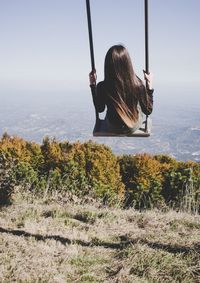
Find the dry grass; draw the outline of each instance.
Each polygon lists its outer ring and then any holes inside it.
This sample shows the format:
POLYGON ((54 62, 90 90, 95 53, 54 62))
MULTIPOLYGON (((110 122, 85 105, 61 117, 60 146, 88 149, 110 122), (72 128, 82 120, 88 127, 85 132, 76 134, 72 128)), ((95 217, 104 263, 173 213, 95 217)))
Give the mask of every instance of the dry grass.
POLYGON ((86 205, 52 202, 48 203, 41 200, 28 201, 17 199, 13 205, 0 209, 0 282, 60 282, 94 282, 120 283, 137 282, 200 282, 200 238, 199 234, 200 226, 200 217, 171 211, 166 213, 162 213, 158 211, 150 211, 142 213, 132 210, 109 209, 98 206, 98 204, 86 205))

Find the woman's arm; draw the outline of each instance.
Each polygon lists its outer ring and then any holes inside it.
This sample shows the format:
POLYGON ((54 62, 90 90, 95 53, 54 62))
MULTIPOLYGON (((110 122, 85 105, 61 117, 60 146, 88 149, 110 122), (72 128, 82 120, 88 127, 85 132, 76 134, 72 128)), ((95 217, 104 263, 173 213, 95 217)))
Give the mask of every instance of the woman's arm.
POLYGON ((150 115, 152 113, 153 109, 153 91, 154 93, 153 84, 153 77, 151 73, 147 74, 144 70, 144 78, 146 82, 146 86, 147 87, 143 86, 143 90, 139 98, 140 105, 143 113, 147 115, 150 115))
POLYGON ((147 73, 144 71, 143 70, 144 74, 144 78, 146 82, 146 86, 148 90, 153 90, 153 75, 151 73, 147 73))
POLYGON ((103 112, 105 109, 104 92, 103 82, 99 82, 96 86, 97 75, 95 70, 94 70, 90 72, 89 77, 90 85, 92 92, 93 96, 93 100, 95 107, 96 108, 98 112, 103 112))
POLYGON ((92 70, 89 74, 89 78, 90 86, 92 85, 96 85, 97 75, 96 74, 96 70, 92 70))

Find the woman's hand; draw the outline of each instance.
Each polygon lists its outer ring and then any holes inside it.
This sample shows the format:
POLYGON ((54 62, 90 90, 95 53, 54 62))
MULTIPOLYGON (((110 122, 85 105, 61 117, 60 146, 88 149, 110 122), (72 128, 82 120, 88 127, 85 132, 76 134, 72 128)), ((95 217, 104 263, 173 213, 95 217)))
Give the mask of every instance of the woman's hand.
POLYGON ((89 74, 89 77, 90 85, 96 85, 97 75, 96 74, 96 70, 92 70, 89 74))
POLYGON ((151 90, 152 88, 153 90, 153 75, 151 73, 147 73, 144 71, 143 70, 144 74, 144 78, 147 84, 147 88, 151 90))

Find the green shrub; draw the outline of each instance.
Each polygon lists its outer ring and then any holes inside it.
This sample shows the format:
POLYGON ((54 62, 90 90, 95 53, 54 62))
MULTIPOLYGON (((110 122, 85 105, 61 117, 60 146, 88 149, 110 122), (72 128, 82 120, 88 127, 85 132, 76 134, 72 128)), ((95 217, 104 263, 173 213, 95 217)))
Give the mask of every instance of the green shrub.
MULTIPOLYGON (((123 183, 121 181, 120 171, 118 161, 116 157, 109 148, 103 145, 99 145, 90 141, 82 144, 78 142, 71 144, 67 142, 58 142, 54 139, 46 138, 43 142, 41 149, 44 157, 43 171, 48 173, 49 177, 53 174, 55 180, 55 172, 59 176, 56 182, 63 191, 69 191, 80 197, 88 195, 89 196, 102 199, 105 203, 109 204, 123 199, 124 187, 123 183)), ((58 186, 54 183, 54 189, 58 186)), ((50 182, 51 184, 52 178, 51 177, 50 182)))
POLYGON ((199 212, 200 206, 200 164, 195 162, 190 161, 184 162, 178 162, 174 159, 166 159, 161 159, 162 164, 163 180, 162 189, 161 193, 164 198, 166 203, 172 207, 177 209, 181 209, 182 211, 193 212, 199 212))
POLYGON ((11 200, 12 194, 14 190, 15 184, 14 171, 15 165, 15 161, 13 160, 5 154, 0 150, 0 205, 6 205, 11 203, 11 200))
POLYGON ((14 137, 4 134, 0 142, 0 203, 9 203, 13 190, 16 185, 23 191, 29 191, 40 196, 58 193, 78 196, 78 198, 87 197, 101 200, 104 204, 115 205, 124 202, 125 207, 129 206, 133 206, 138 209, 155 207, 160 208, 166 205, 186 211, 194 212, 198 212, 200 208, 200 167, 199 163, 193 162, 179 162, 167 155, 160 155, 152 156, 148 154, 126 155, 119 157, 113 154, 109 147, 89 141, 84 143, 77 142, 72 144, 67 141, 62 142, 46 137, 43 141, 42 145, 32 142, 28 142, 18 137, 14 137))
POLYGON ((103 199, 104 203, 112 203, 117 201, 123 200, 124 194, 124 185, 122 182, 120 174, 120 169, 117 157, 112 153, 111 149, 104 145, 97 144, 93 142, 89 141, 81 145, 74 155, 74 160, 78 162, 80 168, 84 172, 88 179, 90 184, 94 191, 94 197, 97 197, 103 199))
POLYGON ((18 161, 14 171, 15 174, 14 175, 16 183, 16 185, 20 186, 27 191, 32 191, 37 190, 37 189, 39 185, 39 180, 37 171, 33 169, 33 167, 28 162, 18 161))
POLYGON ((133 206, 140 209, 144 208, 159 207, 163 205, 164 200, 161 194, 163 177, 162 175, 160 162, 150 155, 146 154, 139 154, 134 156, 132 155, 126 155, 122 156, 119 160, 120 166, 120 170, 122 177, 122 181, 124 182, 126 190, 126 197, 125 206, 133 206))

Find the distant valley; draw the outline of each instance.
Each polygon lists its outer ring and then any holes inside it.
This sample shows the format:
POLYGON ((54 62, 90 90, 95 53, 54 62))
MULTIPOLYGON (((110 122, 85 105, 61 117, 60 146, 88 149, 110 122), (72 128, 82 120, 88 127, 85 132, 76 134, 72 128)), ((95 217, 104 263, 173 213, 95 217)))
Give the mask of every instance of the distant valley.
POLYGON ((141 152, 146 152, 154 154, 169 154, 180 160, 189 160, 200 161, 200 108, 198 104, 193 104, 189 108, 187 104, 179 106, 165 103, 158 101, 155 107, 152 117, 153 123, 152 134, 150 138, 93 138, 92 133, 94 122, 94 112, 91 99, 87 94, 79 95, 75 93, 70 96, 64 93, 56 94, 51 93, 49 94, 35 95, 34 93, 24 94, 17 95, 1 95, 0 116, 0 134, 7 132, 11 135, 17 135, 29 140, 41 142, 44 136, 56 137, 61 140, 78 141, 95 140, 96 142, 103 143, 111 147, 116 154, 133 154, 141 152))

